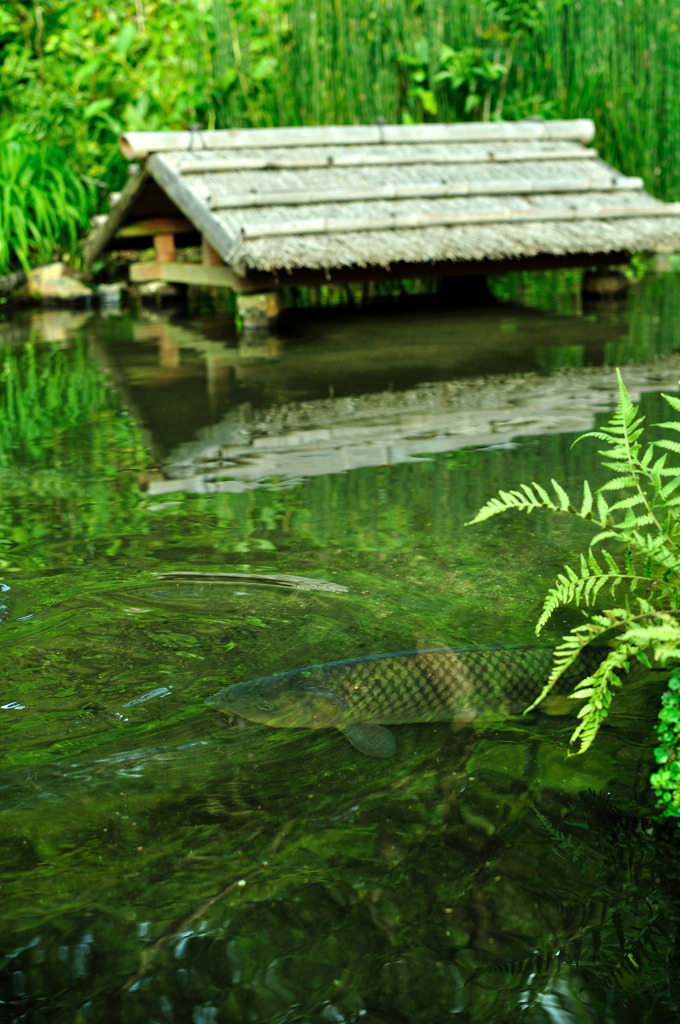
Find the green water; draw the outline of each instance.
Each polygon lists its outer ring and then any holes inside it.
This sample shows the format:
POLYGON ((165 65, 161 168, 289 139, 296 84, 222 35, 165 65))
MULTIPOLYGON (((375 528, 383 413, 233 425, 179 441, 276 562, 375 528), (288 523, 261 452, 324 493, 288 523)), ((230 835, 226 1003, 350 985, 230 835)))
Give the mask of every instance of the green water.
MULTIPOLYGON (((231 325, 217 317, 174 313, 25 317, 0 325, 3 403, 0 423, 0 639, 2 640, 2 761, 0 762, 0 1022, 656 1021, 671 1019, 679 1000, 675 936, 678 922, 677 840, 656 826, 647 785, 659 683, 643 679, 628 689, 593 749, 585 757, 568 758, 569 718, 558 715, 394 727, 398 753, 388 762, 362 756, 340 734, 247 727, 209 708, 203 698, 230 683, 283 670, 371 653, 494 642, 527 643, 551 577, 587 537, 582 530, 548 518, 504 518, 473 529, 463 526, 495 488, 553 476, 574 487, 584 473, 597 479, 595 452, 569 449, 575 435, 607 415, 607 393, 597 368, 628 362, 630 379, 644 377, 644 409, 653 419, 660 409, 659 388, 673 387, 680 294, 673 277, 646 281, 633 295, 627 312, 565 315, 511 305, 455 313, 410 308, 297 314, 288 322, 283 346, 276 339, 239 351, 231 325), (500 409, 495 434, 478 436, 479 421, 463 419, 450 430, 438 409, 431 421, 414 420, 407 392, 429 382, 468 381, 445 401, 451 423, 486 383, 474 375, 492 372, 500 409), (537 394, 554 380, 555 409, 577 382, 571 433, 537 394), (336 590, 308 590, 257 581, 256 575, 293 574, 335 584, 336 590), (164 580, 166 572, 243 573, 231 581, 164 580), (375 403, 373 421, 333 402, 375 403), (528 404, 516 404, 516 375, 526 376, 528 404), (565 364, 582 368, 553 379, 547 369, 565 364), (650 371, 632 362, 661 357, 650 371), (276 426, 279 449, 267 448, 276 426)), ((562 615, 549 636, 557 636, 574 618, 562 615)))

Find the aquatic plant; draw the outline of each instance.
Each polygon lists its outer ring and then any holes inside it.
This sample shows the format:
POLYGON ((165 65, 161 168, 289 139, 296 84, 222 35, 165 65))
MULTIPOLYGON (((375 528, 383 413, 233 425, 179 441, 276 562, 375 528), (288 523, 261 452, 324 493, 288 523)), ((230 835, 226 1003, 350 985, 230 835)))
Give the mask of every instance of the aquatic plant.
MULTIPOLYGON (((501 491, 482 506, 470 523, 479 523, 508 510, 530 512, 540 509, 573 516, 592 524, 597 530, 575 568, 567 564, 547 593, 535 630, 538 634, 559 607, 569 605, 585 609, 586 619, 565 635, 556 650, 550 678, 532 706, 536 706, 575 660, 584 646, 594 641, 610 640, 611 650, 598 668, 575 686, 570 696, 583 702, 572 737, 581 753, 591 745, 634 659, 646 666, 672 667, 680 662, 680 470, 674 457, 680 455, 680 417, 654 425, 657 430, 671 433, 642 445, 644 418, 630 398, 617 369, 619 396, 616 412, 605 427, 582 435, 575 443, 591 437, 605 445, 598 452, 609 479, 594 491, 585 479, 581 504, 575 504, 558 481, 551 480, 552 493, 536 482, 522 484, 519 490, 501 491)), ((680 818, 680 679, 677 671, 672 674, 659 717, 659 745, 654 752, 660 768, 650 779, 664 815, 680 818)), ((680 398, 663 395, 673 411, 680 415, 680 398)))

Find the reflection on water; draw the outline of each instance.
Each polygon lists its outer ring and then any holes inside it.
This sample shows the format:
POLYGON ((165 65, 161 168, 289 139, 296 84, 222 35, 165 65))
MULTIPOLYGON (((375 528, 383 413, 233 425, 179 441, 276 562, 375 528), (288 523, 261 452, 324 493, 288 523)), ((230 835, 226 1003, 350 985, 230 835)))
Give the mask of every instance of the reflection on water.
MULTIPOLYGON (((631 366, 624 374, 652 419, 662 410, 655 390, 676 388, 676 295, 671 277, 638 288, 628 313, 585 319, 503 306, 482 311, 295 314, 281 345, 240 353, 231 326, 213 317, 199 323, 154 313, 47 323, 29 351, 21 321, 4 325, 4 433, 0 431, 0 630, 3 648, 0 876, 3 886, 0 1019, 20 1022, 279 1022, 598 1021, 666 1021, 678 1014, 676 838, 652 823, 647 783, 659 681, 642 678, 627 688, 596 746, 582 758, 567 758, 570 720, 557 714, 398 726, 398 753, 388 761, 366 758, 336 733, 248 726, 203 704, 206 696, 231 683, 309 664, 384 652, 483 643, 530 643, 544 588, 586 535, 582 525, 512 517, 470 530, 462 526, 494 489, 554 475, 568 485, 598 474, 595 453, 584 443, 574 464, 572 437, 605 417, 611 398, 611 366, 622 354, 661 357, 651 366, 631 366), (585 369, 550 376, 546 368, 579 362, 585 369)), ((553 635, 573 622, 565 612, 553 635)))

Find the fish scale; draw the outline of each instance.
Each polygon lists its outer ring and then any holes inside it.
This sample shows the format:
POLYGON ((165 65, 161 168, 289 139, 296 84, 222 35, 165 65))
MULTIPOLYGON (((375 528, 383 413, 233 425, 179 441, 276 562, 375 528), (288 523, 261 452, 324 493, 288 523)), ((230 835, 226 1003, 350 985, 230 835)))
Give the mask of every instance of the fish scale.
MULTIPOLYGON (((496 646, 411 651, 364 657, 312 666, 234 685, 207 699, 207 703, 252 721, 278 727, 339 728, 358 749, 374 756, 391 756, 396 741, 385 725, 454 720, 486 711, 504 713, 523 710, 533 701, 548 678, 555 648, 543 646, 506 647, 496 646)), ((568 692, 578 680, 592 673, 608 653, 607 647, 586 647, 575 664, 560 679, 556 692, 568 692)))

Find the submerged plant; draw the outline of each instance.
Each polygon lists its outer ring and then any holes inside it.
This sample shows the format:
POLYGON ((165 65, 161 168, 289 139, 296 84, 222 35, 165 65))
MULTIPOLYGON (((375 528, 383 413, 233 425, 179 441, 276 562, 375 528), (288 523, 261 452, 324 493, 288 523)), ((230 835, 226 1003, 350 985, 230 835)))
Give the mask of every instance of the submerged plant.
MULTIPOLYGON (((583 753, 592 743, 633 660, 650 667, 680 666, 680 469, 677 458, 680 453, 680 398, 663 395, 678 418, 656 424, 657 429, 671 434, 643 445, 643 418, 631 400, 618 370, 619 398, 616 412, 605 427, 582 435, 575 443, 592 437, 604 445, 597 451, 610 478, 594 492, 585 479, 581 503, 577 506, 557 480, 551 480, 552 494, 538 483, 523 484, 519 490, 501 491, 481 508, 470 522, 476 524, 511 509, 530 513, 539 508, 573 516, 591 523, 596 531, 586 551, 581 553, 577 568, 567 565, 548 591, 536 628, 537 635, 558 607, 568 605, 585 609, 585 620, 565 635, 556 649, 550 678, 532 706, 542 700, 587 644, 597 640, 611 643, 610 651, 596 670, 573 687, 572 698, 583 701, 571 739, 583 753)), ((654 751, 659 769, 650 779, 664 815, 680 818, 680 675, 673 671, 663 700, 658 731, 659 745, 654 751)))

